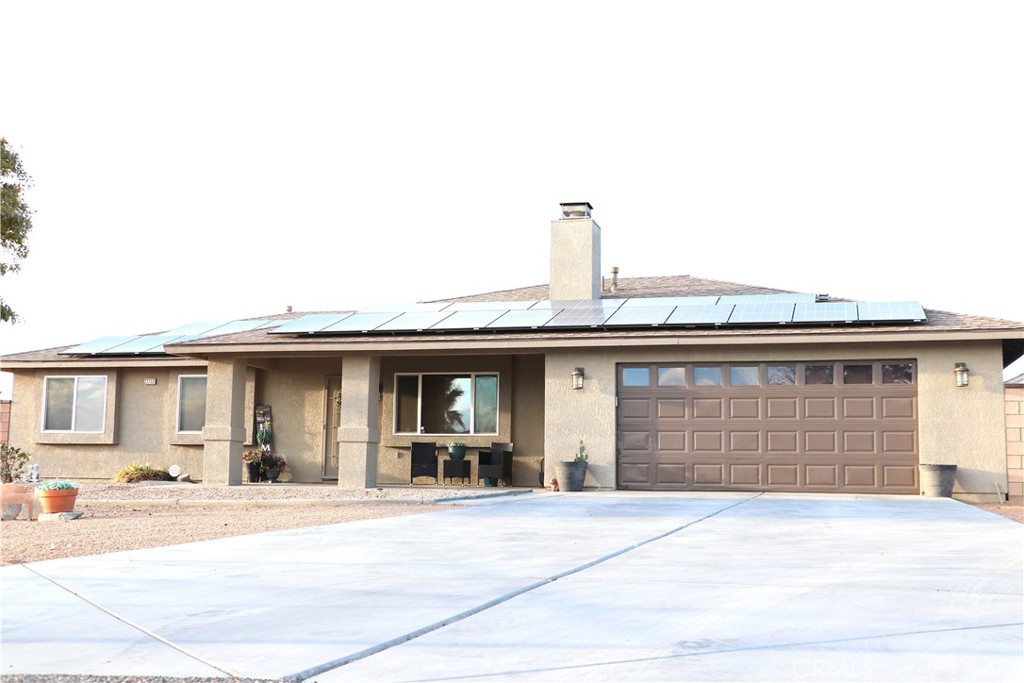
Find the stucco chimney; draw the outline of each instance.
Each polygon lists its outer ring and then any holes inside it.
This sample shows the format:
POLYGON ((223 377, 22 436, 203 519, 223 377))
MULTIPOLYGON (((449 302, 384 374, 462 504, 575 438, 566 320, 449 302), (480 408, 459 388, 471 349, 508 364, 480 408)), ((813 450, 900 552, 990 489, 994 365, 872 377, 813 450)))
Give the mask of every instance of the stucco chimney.
POLYGON ((592 205, 588 202, 560 203, 562 215, 551 223, 551 266, 549 296, 551 300, 572 299, 601 299, 601 276, 600 257, 601 243, 599 226, 591 217, 592 205))

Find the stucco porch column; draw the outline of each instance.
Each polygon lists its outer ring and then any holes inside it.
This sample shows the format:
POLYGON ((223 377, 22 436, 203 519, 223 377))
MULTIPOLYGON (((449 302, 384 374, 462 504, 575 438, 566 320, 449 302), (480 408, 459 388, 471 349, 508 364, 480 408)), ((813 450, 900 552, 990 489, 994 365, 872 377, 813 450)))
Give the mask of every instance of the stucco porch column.
POLYGON ((239 485, 242 481, 242 452, 245 436, 244 415, 247 366, 244 361, 237 359, 209 359, 207 370, 207 392, 206 423, 202 431, 204 441, 203 480, 204 484, 239 485))
POLYGON ((339 445, 339 462, 338 485, 343 488, 368 488, 376 486, 378 449, 380 441, 379 419, 379 404, 380 358, 375 356, 345 356, 342 361, 340 425, 337 431, 337 438, 339 445))

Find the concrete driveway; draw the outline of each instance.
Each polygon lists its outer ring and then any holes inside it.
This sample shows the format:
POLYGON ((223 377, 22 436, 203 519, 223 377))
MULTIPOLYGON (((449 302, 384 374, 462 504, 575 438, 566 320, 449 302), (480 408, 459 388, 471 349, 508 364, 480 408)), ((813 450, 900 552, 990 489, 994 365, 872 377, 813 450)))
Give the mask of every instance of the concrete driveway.
POLYGON ((281 678, 322 681, 680 681, 684 680, 1017 681, 1024 666, 1023 526, 950 499, 884 496, 748 494, 537 493, 465 504, 460 510, 265 534, 2 568, 2 673, 281 678))

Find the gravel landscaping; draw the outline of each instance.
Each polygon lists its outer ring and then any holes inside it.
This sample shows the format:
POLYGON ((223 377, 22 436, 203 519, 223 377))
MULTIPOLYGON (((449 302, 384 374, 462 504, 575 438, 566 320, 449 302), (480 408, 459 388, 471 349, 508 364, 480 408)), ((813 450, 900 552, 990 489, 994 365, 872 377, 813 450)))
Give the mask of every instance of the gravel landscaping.
POLYGON ((3 522, 0 549, 3 565, 162 546, 254 533, 429 512, 451 507, 444 500, 469 496, 508 494, 510 490, 470 487, 403 487, 349 490, 330 485, 257 484, 238 486, 211 486, 192 484, 132 484, 82 483, 75 509, 85 514, 75 521, 52 521, 25 523, 23 519, 3 522))

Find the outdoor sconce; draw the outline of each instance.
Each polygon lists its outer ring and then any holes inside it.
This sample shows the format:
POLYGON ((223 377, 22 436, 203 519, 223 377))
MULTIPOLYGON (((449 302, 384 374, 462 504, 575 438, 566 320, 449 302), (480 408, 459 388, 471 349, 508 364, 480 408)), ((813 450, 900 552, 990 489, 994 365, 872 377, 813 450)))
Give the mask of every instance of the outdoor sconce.
POLYGON ((969 370, 965 363, 959 362, 955 364, 954 370, 956 385, 958 387, 964 387, 969 385, 969 370))
POLYGON ((571 376, 573 390, 581 390, 583 389, 585 373, 583 367, 576 367, 571 376))

